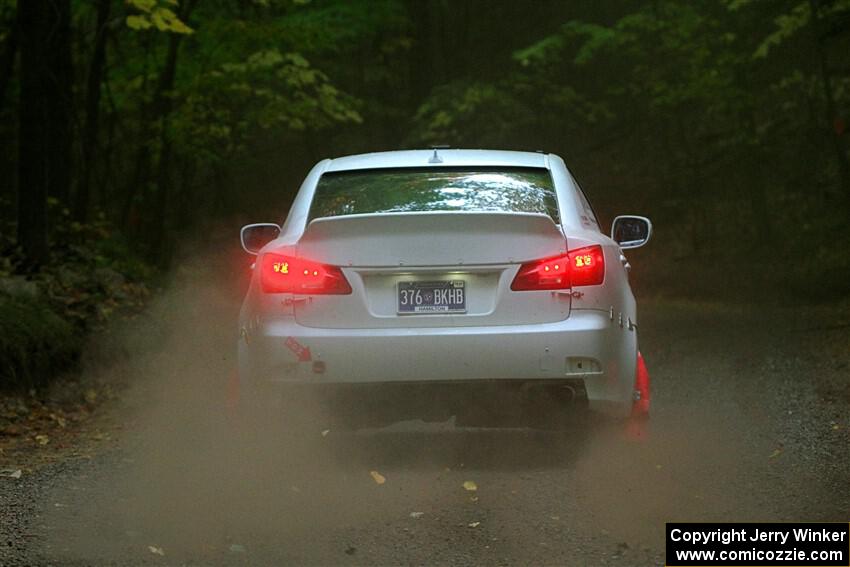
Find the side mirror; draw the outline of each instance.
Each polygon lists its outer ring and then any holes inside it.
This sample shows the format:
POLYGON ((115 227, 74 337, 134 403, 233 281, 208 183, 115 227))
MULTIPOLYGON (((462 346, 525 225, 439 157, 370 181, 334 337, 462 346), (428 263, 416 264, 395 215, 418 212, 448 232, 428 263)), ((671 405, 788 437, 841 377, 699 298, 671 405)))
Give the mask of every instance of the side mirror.
POLYGON ((612 224, 611 238, 620 245, 622 249, 636 248, 640 247, 647 243, 650 239, 652 231, 652 224, 648 218, 639 216, 623 215, 615 218, 612 224))
POLYGON ((241 243, 244 250, 250 254, 256 255, 261 248, 279 236, 281 229, 278 225, 269 223, 259 223, 257 224, 250 224, 242 227, 240 234, 241 243))

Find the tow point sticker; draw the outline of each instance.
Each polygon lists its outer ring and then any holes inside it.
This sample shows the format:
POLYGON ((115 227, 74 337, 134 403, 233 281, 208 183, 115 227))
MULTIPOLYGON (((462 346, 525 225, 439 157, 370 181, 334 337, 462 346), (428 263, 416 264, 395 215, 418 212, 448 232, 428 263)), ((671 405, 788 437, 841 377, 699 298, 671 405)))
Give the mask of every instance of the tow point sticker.
POLYGON ((293 337, 287 337, 285 341, 285 346, 291 350, 297 357, 299 362, 306 362, 312 360, 311 352, 309 348, 301 344, 293 337))

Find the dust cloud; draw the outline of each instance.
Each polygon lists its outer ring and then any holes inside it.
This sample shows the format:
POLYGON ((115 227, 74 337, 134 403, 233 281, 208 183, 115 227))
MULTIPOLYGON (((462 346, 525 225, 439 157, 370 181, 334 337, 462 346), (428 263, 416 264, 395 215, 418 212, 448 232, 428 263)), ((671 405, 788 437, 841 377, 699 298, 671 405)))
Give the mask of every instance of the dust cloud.
MULTIPOLYGON (((66 518, 58 519, 51 548, 68 559, 95 562, 118 559, 135 561, 151 559, 138 551, 174 560, 213 561, 218 553, 242 554, 257 545, 304 533, 303 546, 310 546, 309 531, 316 529, 327 515, 337 520, 353 513, 359 508, 348 503, 358 495, 346 487, 346 473, 337 467, 321 429, 289 437, 279 420, 259 408, 239 407, 233 393, 238 310, 247 281, 250 261, 236 252, 229 255, 204 255, 203 260, 185 261, 147 313, 123 328, 114 330, 108 348, 121 348, 128 355, 123 363, 99 368, 95 359, 93 372, 112 372, 128 385, 122 402, 113 410, 124 429, 122 446, 104 457, 93 484, 69 487, 86 493, 66 518)), ((103 352, 113 363, 115 357, 103 352)), ((323 423, 318 414, 313 421, 323 423)))
POLYGON ((539 539, 539 521, 563 523, 548 537, 574 554, 597 545, 581 534, 602 534, 632 546, 660 546, 664 521, 718 518, 739 506, 740 493, 729 494, 727 480, 736 473, 734 437, 723 432, 712 415, 683 412, 672 431, 637 444, 624 437, 621 424, 606 422, 566 433, 508 429, 460 429, 449 422, 436 425, 412 422, 378 430, 351 432, 327 431, 319 407, 311 407, 315 427, 291 432, 277 415, 263 411, 236 411, 228 399, 228 382, 235 368, 236 320, 251 261, 237 252, 183 262, 169 285, 144 316, 113 332, 109 345, 118 345, 129 354, 122 363, 93 368, 129 385, 113 412, 123 428, 119 445, 95 457, 94 465, 72 483, 49 496, 45 514, 50 527, 49 554, 67 563, 127 563, 374 564, 517 561, 560 562, 564 553, 540 556, 541 548, 524 542, 539 539), (480 488, 472 496, 461 488, 465 480, 474 480, 480 488), (372 470, 387 480, 376 483, 372 470))

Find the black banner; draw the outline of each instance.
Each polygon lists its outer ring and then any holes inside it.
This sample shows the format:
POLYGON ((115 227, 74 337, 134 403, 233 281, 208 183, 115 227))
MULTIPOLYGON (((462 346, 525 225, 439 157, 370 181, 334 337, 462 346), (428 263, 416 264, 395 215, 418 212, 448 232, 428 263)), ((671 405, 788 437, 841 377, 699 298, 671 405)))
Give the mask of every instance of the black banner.
POLYGON ((759 566, 850 567, 850 524, 844 523, 667 523, 666 528, 666 565, 672 567, 725 566, 759 566))

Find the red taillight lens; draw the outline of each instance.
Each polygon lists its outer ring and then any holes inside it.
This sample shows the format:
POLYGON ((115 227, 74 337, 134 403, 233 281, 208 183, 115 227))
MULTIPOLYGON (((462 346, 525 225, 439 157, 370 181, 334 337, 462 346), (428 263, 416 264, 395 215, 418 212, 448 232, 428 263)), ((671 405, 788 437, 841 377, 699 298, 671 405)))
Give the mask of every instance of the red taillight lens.
POLYGON ((570 267, 570 278, 573 286, 580 286, 599 285, 603 283, 605 273, 604 262, 604 256, 602 246, 595 245, 569 251, 570 267))
POLYGON ((265 253, 260 263, 262 290, 267 293, 329 294, 349 294, 353 291, 340 268, 319 263, 300 258, 291 257, 272 253, 265 253))
POLYGON ((600 285, 604 279, 604 258, 601 246, 595 245, 574 250, 564 255, 535 261, 523 264, 520 268, 510 288, 514 291, 556 290, 567 289, 574 286, 600 285))
POLYGON ((540 260, 523 264, 519 270, 511 285, 512 291, 552 290, 569 289, 570 285, 569 268, 569 255, 563 255, 557 257, 540 260))

